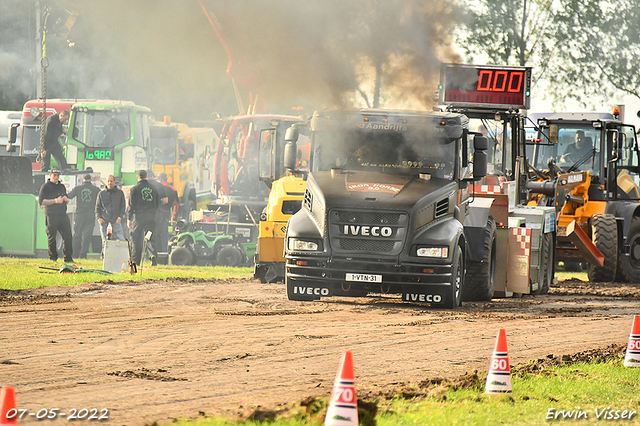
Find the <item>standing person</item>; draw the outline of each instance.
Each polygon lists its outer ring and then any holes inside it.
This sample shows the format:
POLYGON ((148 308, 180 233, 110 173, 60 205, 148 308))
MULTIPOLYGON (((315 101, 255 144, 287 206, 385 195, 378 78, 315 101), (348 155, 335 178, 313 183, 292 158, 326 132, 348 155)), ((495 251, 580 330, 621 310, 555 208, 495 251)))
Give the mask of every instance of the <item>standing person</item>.
POLYGON ((68 110, 62 110, 60 113, 49 116, 46 120, 44 126, 44 149, 41 154, 42 162, 42 171, 49 171, 51 156, 53 155, 60 169, 65 170, 69 168, 63 153, 62 148, 59 142, 59 137, 63 136, 63 124, 68 121, 70 114, 68 110))
POLYGON ((167 251, 169 237, 168 228, 169 224, 174 222, 179 208, 178 195, 177 191, 168 181, 168 177, 166 173, 162 172, 159 176, 159 181, 164 187, 168 202, 160 206, 161 215, 159 225, 159 249, 156 251, 163 252, 167 251))
POLYGON ((45 211, 45 219, 48 247, 49 258, 56 262, 58 258, 56 243, 56 237, 58 232, 62 235, 63 242, 64 262, 71 263, 74 261, 72 257, 73 250, 71 226, 66 212, 68 200, 67 196, 66 187, 59 181, 60 175, 60 170, 56 168, 51 170, 49 180, 40 188, 39 197, 39 204, 45 211))
MULTIPOLYGON (((155 235, 153 242, 148 245, 149 257, 152 266, 157 266, 157 252, 166 252, 166 245, 163 249, 160 241, 160 237, 163 233, 168 234, 168 224, 165 224, 162 218, 163 211, 162 207, 168 204, 168 196, 166 187, 156 180, 154 171, 150 169, 147 172, 147 179, 150 185, 158 191, 158 196, 160 200, 159 207, 156 211, 156 228, 152 231, 155 235), (163 232, 163 226, 165 227, 163 232)), ((143 252, 143 256, 147 255, 143 252)))
POLYGON ((125 217, 125 210, 126 206, 124 192, 116 186, 116 178, 112 175, 108 175, 106 183, 106 187, 98 194, 95 206, 95 215, 100 225, 101 235, 104 247, 104 242, 107 238, 107 229, 110 223, 112 227, 112 239, 123 241, 124 237, 122 222, 125 217))
POLYGON ((74 258, 86 258, 88 252, 95 223, 95 209, 97 197, 100 189, 91 183, 92 178, 91 174, 85 174, 83 178, 83 184, 77 186, 69 192, 68 196, 69 200, 77 197, 77 203, 73 233, 74 258))
POLYGON ((143 255, 143 240, 148 231, 152 232, 151 240, 149 242, 153 261, 155 257, 155 251, 153 247, 154 234, 156 230, 156 214, 160 201, 158 191, 148 182, 146 169, 138 171, 138 183, 131 188, 129 195, 128 208, 127 212, 128 216, 128 226, 131 230, 132 248, 132 257, 134 262, 139 265, 143 255))

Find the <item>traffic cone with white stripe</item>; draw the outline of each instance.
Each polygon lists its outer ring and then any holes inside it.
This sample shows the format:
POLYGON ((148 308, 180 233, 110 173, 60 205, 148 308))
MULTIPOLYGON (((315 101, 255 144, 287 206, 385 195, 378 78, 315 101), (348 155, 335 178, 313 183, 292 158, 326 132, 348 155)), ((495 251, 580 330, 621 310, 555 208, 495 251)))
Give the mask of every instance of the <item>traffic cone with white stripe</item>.
POLYGON ((495 348, 491 358, 491 362, 486 381, 485 390, 485 394, 493 394, 512 393, 512 388, 507 344, 506 337, 506 333, 504 329, 500 329, 497 336, 495 348))
POLYGON ((346 351, 343 356, 336 376, 332 393, 325 419, 325 426, 358 426, 358 414, 352 351, 346 351))
POLYGON ((640 367, 640 316, 636 315, 634 318, 626 352, 624 363, 624 367, 640 367))
POLYGON ((14 426, 18 424, 18 414, 16 405, 15 392, 15 388, 7 386, 3 386, 0 392, 0 426, 14 426))

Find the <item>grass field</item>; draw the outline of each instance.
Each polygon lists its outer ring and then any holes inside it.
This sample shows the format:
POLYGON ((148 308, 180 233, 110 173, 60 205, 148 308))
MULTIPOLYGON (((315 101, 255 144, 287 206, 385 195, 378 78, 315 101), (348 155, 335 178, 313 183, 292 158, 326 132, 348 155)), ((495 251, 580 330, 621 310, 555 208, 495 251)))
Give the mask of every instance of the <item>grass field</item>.
MULTIPOLYGON (((482 374, 470 387, 457 389, 446 386, 435 386, 424 396, 409 399, 398 397, 383 401, 368 401, 361 405, 359 411, 360 424, 371 426, 416 426, 487 425, 608 424, 640 425, 640 368, 626 368, 622 366, 622 360, 619 356, 606 362, 552 367, 534 375, 527 373, 512 372, 513 394, 494 396, 484 394, 484 383, 482 374), (376 406, 374 410, 363 410, 362 406, 376 406)), ((269 417, 267 424, 277 426, 323 425, 327 399, 315 401, 303 407, 299 404, 285 413, 269 417)), ((236 421, 219 418, 202 418, 195 420, 182 420, 176 424, 183 426, 214 426, 263 425, 265 421, 250 420, 236 421)))
MULTIPOLYGON (((253 268, 211 267, 191 267, 167 265, 160 265, 152 267, 143 263, 143 270, 136 274, 120 273, 105 275, 93 272, 59 273, 59 269, 65 265, 62 261, 55 262, 45 259, 0 257, 0 289, 7 290, 19 290, 43 287, 62 286, 70 286, 93 282, 108 281, 117 282, 121 281, 160 280, 176 277, 185 277, 207 279, 215 279, 242 278, 251 277, 253 273, 253 268)), ((84 270, 93 269, 102 270, 102 260, 83 259, 73 263, 84 270)))

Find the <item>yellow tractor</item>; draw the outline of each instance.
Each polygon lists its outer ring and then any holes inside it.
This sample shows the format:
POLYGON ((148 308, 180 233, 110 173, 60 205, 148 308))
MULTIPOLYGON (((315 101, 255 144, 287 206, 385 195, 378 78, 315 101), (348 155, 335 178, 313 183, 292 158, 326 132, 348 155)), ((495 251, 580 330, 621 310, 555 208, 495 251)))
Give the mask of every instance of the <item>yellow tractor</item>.
POLYGON ((587 262, 589 280, 596 282, 625 281, 640 282, 640 154, 635 127, 623 123, 619 118, 619 109, 614 108, 613 114, 569 114, 555 113, 539 118, 537 122, 538 134, 531 146, 532 157, 529 163, 531 178, 526 187, 532 195, 529 205, 555 206, 557 223, 556 260, 568 262, 587 262))

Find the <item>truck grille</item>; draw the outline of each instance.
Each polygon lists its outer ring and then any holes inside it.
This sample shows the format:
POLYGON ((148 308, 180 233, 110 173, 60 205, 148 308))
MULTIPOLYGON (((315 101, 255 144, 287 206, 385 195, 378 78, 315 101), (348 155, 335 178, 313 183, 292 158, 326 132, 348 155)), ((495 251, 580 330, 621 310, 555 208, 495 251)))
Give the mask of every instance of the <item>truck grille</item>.
POLYGON ((334 209, 329 212, 329 237, 332 250, 338 254, 357 254, 398 255, 402 250, 408 224, 408 215, 403 212, 379 212, 371 211, 343 210, 334 209))

